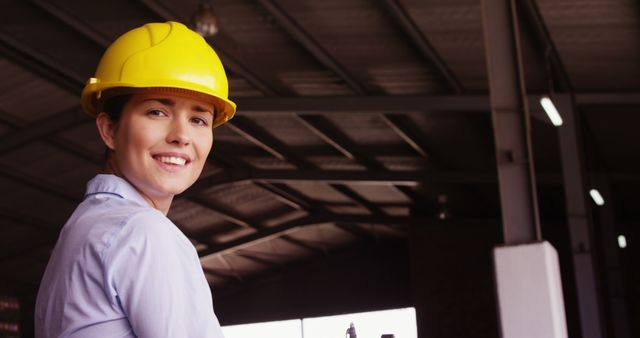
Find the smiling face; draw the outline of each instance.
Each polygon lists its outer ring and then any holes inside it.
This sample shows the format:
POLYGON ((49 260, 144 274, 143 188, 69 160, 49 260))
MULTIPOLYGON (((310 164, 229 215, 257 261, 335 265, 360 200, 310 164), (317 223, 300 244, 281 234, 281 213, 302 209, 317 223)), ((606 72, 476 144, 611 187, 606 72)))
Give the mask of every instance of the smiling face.
POLYGON ((213 105, 182 94, 162 92, 146 92, 132 95, 124 107, 119 121, 115 124, 106 113, 99 114, 96 121, 100 134, 108 148, 112 150, 108 165, 112 172, 128 180, 152 206, 167 213, 174 195, 181 193, 194 183, 201 173, 213 143, 212 123, 214 110, 213 105))

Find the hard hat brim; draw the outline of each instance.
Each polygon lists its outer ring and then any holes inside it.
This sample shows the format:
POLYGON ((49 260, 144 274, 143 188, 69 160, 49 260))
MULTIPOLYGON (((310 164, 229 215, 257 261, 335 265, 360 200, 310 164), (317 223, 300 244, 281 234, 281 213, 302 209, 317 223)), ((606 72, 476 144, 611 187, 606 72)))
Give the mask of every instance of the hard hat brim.
POLYGON ((229 121, 235 114, 237 107, 233 101, 217 96, 186 88, 157 86, 149 87, 121 86, 116 86, 100 89, 98 85, 89 83, 84 89, 82 95, 81 105, 84 111, 93 117, 96 117, 102 108, 102 103, 107 99, 111 97, 123 95, 129 95, 141 93, 167 93, 184 96, 213 104, 216 110, 212 126, 214 128, 229 121))

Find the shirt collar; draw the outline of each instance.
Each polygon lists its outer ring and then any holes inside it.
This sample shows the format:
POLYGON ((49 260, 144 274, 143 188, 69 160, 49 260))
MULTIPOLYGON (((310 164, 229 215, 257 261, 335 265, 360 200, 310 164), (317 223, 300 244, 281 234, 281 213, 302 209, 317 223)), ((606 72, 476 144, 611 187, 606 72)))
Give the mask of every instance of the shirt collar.
POLYGON ((118 176, 110 174, 99 174, 87 183, 87 187, 85 195, 85 198, 91 195, 102 194, 102 193, 116 195, 124 199, 132 201, 143 206, 149 206, 149 205, 136 189, 126 180, 118 176))

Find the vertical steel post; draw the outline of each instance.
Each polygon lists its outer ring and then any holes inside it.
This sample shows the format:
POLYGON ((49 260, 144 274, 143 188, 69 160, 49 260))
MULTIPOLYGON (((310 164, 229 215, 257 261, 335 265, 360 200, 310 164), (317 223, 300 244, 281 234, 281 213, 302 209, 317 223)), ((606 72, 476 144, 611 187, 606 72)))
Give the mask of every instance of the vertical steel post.
POLYGON ((526 97, 518 60, 517 30, 514 24, 510 0, 482 0, 484 36, 490 93, 492 120, 493 124, 504 236, 505 244, 513 245, 532 242, 540 239, 535 192, 535 188, 532 183, 532 161, 526 135, 526 126, 525 113, 526 97))
POLYGON ((575 114, 575 108, 569 95, 559 95, 551 97, 563 118, 563 125, 559 127, 559 142, 565 194, 567 219, 570 237, 581 329, 583 338, 603 338, 602 310, 593 255, 589 209, 587 202, 587 191, 585 185, 584 162, 581 155, 579 129, 575 114))
POLYGON ((567 331, 558 258, 556 250, 547 242, 541 242, 530 134, 529 114, 519 41, 519 32, 515 0, 482 0, 484 36, 491 103, 491 111, 494 133, 505 246, 494 248, 494 263, 501 333, 503 338, 567 338, 567 331))
POLYGON ((620 260, 620 250, 625 250, 618 246, 618 237, 620 229, 616 229, 616 221, 614 211, 614 207, 615 201, 613 201, 610 180, 604 176, 598 176, 595 181, 595 185, 605 200, 605 205, 598 207, 598 216, 601 233, 600 239, 603 250, 604 262, 603 270, 605 278, 606 288, 606 299, 608 302, 609 316, 611 324, 612 336, 618 338, 631 338, 630 326, 624 287, 622 267, 620 260))

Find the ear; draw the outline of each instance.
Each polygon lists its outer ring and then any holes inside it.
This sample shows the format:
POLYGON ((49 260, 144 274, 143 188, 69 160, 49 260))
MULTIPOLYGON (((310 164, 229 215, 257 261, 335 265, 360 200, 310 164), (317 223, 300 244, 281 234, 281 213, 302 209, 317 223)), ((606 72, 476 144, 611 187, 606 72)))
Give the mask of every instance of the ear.
POLYGON ((114 150, 115 148, 115 141, 114 141, 116 129, 116 125, 112 121, 110 117, 104 112, 100 112, 96 118, 96 125, 100 135, 102 139, 105 144, 109 149, 114 150))

